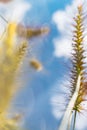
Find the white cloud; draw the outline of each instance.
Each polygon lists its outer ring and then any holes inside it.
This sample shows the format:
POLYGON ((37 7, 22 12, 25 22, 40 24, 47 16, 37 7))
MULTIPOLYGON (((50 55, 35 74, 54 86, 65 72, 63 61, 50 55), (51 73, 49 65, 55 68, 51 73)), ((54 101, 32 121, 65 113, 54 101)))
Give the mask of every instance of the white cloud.
POLYGON ((81 114, 77 114, 76 123, 76 130, 83 130, 87 129, 87 115, 86 117, 87 113, 83 114, 85 115, 81 114))
MULTIPOLYGON (((51 102, 52 108, 52 112, 54 116, 56 119, 60 119, 63 115, 65 110, 66 109, 67 101, 65 97, 65 92, 69 93, 68 87, 64 87, 70 84, 68 80, 66 80, 65 79, 65 75, 62 80, 61 78, 61 80, 56 82, 54 85, 54 86, 51 91, 52 94, 50 102, 51 102)), ((70 78, 68 77, 66 77, 68 79, 70 78)))
POLYGON ((53 16, 53 20, 56 24, 59 31, 63 32, 65 30, 66 22, 65 23, 66 17, 66 13, 63 11, 57 11, 53 16))
POLYGON ((10 20, 18 22, 21 21, 24 16, 25 12, 30 9, 31 5, 29 4, 30 3, 23 0, 12 0, 12 2, 7 3, 9 4, 4 4, 0 3, 0 12, 2 12, 2 15, 6 18, 8 19, 6 20, 10 20))
MULTIPOLYGON (((13 21, 17 23, 21 22, 23 19, 27 10, 29 10, 31 8, 31 4, 30 6, 29 2, 27 2, 24 0, 12 0, 12 2, 8 2, 8 4, 6 4, 0 3, 0 15, 4 17, 8 22, 12 22, 13 21)), ((7 27, 7 25, 4 20, 0 17, 0 26, 1 30, 0 28, 0 34, 4 31, 5 27, 6 25, 7 27)))
MULTIPOLYGON (((58 57, 69 57, 72 49, 72 39, 71 41, 72 37, 72 33, 73 29, 72 24, 74 23, 73 18, 76 14, 77 12, 77 6, 81 4, 82 2, 83 6, 87 6, 84 4, 84 0, 80 1, 82 0, 74 0, 72 4, 67 6, 65 9, 66 10, 60 10, 54 13, 52 19, 55 24, 56 24, 57 28, 61 35, 61 38, 58 39, 57 37, 54 41, 53 39, 54 45, 55 50, 54 55, 58 57)), ((86 2, 87 4, 87 1, 86 2)), ((87 24, 87 21, 86 22, 87 24)))
MULTIPOLYGON (((69 25, 68 23, 70 23, 72 19, 71 17, 72 15, 72 11, 70 7, 71 6, 67 6, 65 10, 63 11, 59 11, 55 12, 52 19, 53 19, 53 20, 56 24, 58 29, 61 33, 65 33, 65 31, 69 25)), ((66 33, 68 31, 67 29, 66 33)))
POLYGON ((55 39, 54 41, 55 53, 54 51, 55 56, 62 57, 70 57, 70 53, 72 49, 71 42, 70 40, 65 38, 66 39, 55 39))
POLYGON ((56 94, 58 95, 54 95, 51 99, 51 103, 53 107, 52 110, 53 108, 52 112, 54 116, 58 119, 62 117, 63 115, 64 109, 63 111, 64 107, 64 103, 65 101, 63 96, 60 95, 62 94, 56 94))

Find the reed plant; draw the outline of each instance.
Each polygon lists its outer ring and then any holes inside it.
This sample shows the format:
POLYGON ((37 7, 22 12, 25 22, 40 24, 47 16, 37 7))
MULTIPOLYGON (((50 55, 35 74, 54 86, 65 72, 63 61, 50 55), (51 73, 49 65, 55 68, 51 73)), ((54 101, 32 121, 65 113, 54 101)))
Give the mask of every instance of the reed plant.
POLYGON ((84 47, 84 42, 85 34, 84 36, 85 28, 84 24, 85 16, 83 9, 83 6, 81 5, 79 6, 78 7, 78 11, 76 15, 73 20, 74 20, 73 28, 74 28, 72 40, 72 47, 73 49, 71 53, 71 62, 70 79, 70 86, 68 86, 69 90, 70 90, 69 101, 69 102, 64 115, 62 121, 60 125, 59 130, 75 130, 75 126, 76 122, 77 113, 82 113, 80 112, 84 110, 84 108, 82 104, 85 100, 86 102, 87 90, 87 82, 86 67, 86 63, 85 61, 86 57, 85 53, 86 51, 84 47))

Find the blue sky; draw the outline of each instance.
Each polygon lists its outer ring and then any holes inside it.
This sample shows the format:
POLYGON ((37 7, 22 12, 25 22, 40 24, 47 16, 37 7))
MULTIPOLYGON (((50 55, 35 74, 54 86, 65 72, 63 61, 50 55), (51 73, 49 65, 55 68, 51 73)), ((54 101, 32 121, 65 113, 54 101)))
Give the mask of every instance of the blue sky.
MULTIPOLYGON (((58 37, 59 33, 57 30, 55 23, 52 20, 52 16, 55 11, 60 10, 64 10, 65 6, 71 2, 72 1, 66 0, 41 0, 43 1, 37 0, 28 0, 31 5, 32 5, 31 9, 27 14, 27 24, 28 22, 30 26, 38 27, 36 26, 49 26, 51 31, 49 35, 41 38, 40 40, 39 37, 34 39, 30 41, 31 43, 36 41, 40 43, 38 44, 41 44, 41 49, 37 57, 38 57, 44 66, 46 72, 42 73, 38 73, 34 74, 31 82, 29 85, 29 94, 32 90, 34 101, 31 100, 30 102, 30 99, 32 99, 31 94, 29 96, 28 91, 27 94, 28 97, 25 96, 25 100, 27 97, 27 101, 29 97, 29 102, 28 103, 31 108, 31 106, 32 102, 34 102, 33 105, 32 109, 26 119, 25 125, 28 129, 33 130, 44 130, 42 129, 51 130, 56 130, 59 124, 59 122, 54 116, 52 113, 52 107, 50 102, 50 98, 52 94, 52 92, 51 90, 54 86, 55 82, 56 82, 61 79, 66 71, 65 62, 67 65, 67 61, 62 58, 58 58, 54 56, 54 49, 53 38, 58 37)), ((39 52, 39 49, 38 50, 39 52)))

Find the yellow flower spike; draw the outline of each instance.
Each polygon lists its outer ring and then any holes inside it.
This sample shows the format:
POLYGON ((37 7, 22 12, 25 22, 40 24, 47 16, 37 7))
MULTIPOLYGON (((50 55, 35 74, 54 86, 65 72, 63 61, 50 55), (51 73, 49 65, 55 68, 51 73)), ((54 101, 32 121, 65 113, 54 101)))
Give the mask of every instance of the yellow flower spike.
POLYGON ((14 23, 10 23, 8 26, 5 37, 2 40, 2 46, 1 50, 3 54, 3 56, 1 56, 2 60, 0 60, 0 73, 1 71, 0 80, 1 81, 0 88, 0 113, 5 113, 9 106, 9 104, 17 88, 14 86, 17 86, 15 80, 16 74, 18 73, 15 73, 16 71, 19 67, 20 62, 21 62, 23 57, 25 53, 25 51, 27 47, 26 42, 22 42, 24 43, 19 46, 21 47, 16 48, 16 51, 14 48, 15 41, 16 29, 16 24, 14 23))
POLYGON ((7 32, 4 42, 6 46, 7 52, 7 54, 11 54, 11 53, 13 49, 13 44, 14 46, 16 32, 17 24, 15 23, 9 23, 8 27, 7 28, 7 32))
POLYGON ((7 34, 8 32, 7 40, 8 44, 12 43, 14 37, 16 33, 16 29, 17 25, 16 23, 11 23, 8 25, 7 34))
POLYGON ((26 53, 27 46, 27 42, 25 41, 23 42, 22 42, 16 51, 13 58, 14 60, 13 70, 16 71, 18 68, 26 53))

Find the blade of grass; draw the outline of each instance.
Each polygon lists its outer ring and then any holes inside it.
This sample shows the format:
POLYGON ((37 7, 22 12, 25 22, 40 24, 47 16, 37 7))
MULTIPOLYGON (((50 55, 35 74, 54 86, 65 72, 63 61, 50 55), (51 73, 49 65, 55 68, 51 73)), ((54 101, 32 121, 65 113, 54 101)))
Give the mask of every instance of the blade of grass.
POLYGON ((80 87, 81 75, 79 74, 77 81, 76 89, 68 105, 65 113, 59 128, 59 130, 66 130, 67 129, 68 121, 69 118, 71 113, 72 113, 74 105, 78 96, 79 91, 80 87))

